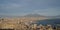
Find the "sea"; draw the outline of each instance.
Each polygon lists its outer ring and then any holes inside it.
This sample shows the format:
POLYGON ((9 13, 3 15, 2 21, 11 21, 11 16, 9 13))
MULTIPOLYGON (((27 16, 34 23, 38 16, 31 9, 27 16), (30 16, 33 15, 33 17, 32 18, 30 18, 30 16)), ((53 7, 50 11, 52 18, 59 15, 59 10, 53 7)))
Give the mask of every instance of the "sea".
POLYGON ((49 24, 53 26, 55 26, 59 25, 60 27, 60 18, 56 19, 50 19, 40 20, 36 21, 36 24, 39 25, 41 24, 47 26, 45 25, 49 24))

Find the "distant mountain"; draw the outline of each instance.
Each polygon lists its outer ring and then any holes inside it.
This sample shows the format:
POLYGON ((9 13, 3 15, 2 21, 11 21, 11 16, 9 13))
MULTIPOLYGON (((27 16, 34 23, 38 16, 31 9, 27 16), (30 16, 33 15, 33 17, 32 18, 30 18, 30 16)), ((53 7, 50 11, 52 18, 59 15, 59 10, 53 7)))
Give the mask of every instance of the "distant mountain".
POLYGON ((60 18, 60 15, 54 16, 45 16, 38 14, 26 14, 28 15, 20 16, 11 16, 7 15, 9 16, 5 15, 0 15, 0 19, 2 16, 3 18, 6 17, 12 18, 13 17, 39 17, 50 18, 55 19, 56 18, 60 18))
POLYGON ((46 17, 39 14, 29 14, 24 16, 25 17, 46 17))
POLYGON ((22 17, 41 17, 52 18, 60 18, 60 15, 54 16, 46 16, 38 14, 29 14, 22 17))

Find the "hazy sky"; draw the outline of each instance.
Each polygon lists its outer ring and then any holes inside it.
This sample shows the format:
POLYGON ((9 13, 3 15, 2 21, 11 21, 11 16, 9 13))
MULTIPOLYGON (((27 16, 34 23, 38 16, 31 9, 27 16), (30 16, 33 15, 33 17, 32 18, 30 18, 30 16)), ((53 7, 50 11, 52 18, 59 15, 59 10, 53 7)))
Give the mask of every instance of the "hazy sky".
POLYGON ((33 13, 37 13, 41 15, 49 16, 53 16, 60 15, 60 0, 0 0, 0 15, 4 15, 15 16, 19 16, 29 14, 33 13))

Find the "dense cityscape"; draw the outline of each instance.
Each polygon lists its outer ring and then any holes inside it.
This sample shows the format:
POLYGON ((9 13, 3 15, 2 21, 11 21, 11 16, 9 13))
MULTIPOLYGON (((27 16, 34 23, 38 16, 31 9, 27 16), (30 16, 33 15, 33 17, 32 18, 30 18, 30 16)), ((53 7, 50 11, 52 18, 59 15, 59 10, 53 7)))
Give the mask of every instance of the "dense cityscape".
POLYGON ((0 18, 0 30, 4 29, 9 30, 60 30, 60 25, 56 27, 57 26, 52 26, 51 24, 41 25, 43 24, 38 25, 32 22, 33 21, 29 22, 23 22, 22 20, 18 21, 20 20, 15 21, 17 20, 11 20, 5 19, 5 20, 2 18, 0 18))

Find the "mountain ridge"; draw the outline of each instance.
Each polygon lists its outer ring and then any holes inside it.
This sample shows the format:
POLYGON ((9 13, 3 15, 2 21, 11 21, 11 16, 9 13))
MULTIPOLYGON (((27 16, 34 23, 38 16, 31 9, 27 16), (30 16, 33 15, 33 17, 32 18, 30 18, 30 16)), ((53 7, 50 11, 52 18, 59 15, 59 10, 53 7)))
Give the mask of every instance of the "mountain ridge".
POLYGON ((52 18, 60 18, 60 15, 54 16, 46 16, 38 14, 26 14, 28 15, 20 16, 10 16, 4 15, 0 15, 0 19, 2 17, 11 17, 9 18, 16 17, 41 17, 52 18))

